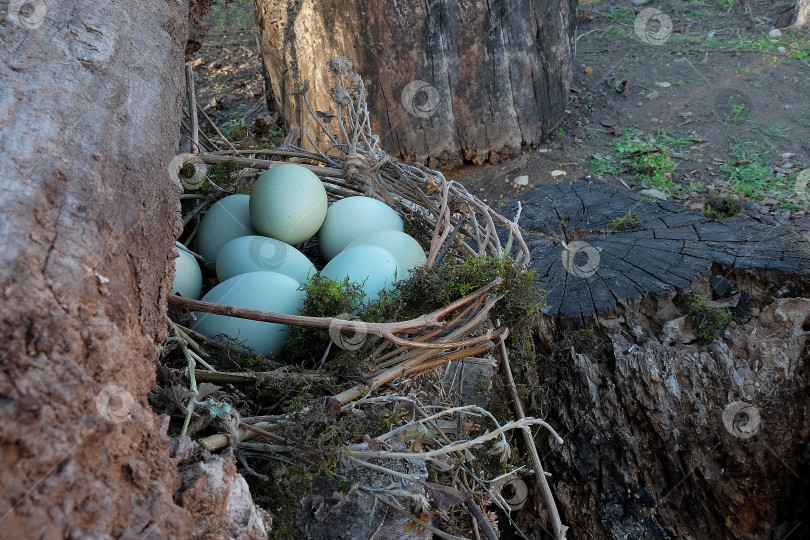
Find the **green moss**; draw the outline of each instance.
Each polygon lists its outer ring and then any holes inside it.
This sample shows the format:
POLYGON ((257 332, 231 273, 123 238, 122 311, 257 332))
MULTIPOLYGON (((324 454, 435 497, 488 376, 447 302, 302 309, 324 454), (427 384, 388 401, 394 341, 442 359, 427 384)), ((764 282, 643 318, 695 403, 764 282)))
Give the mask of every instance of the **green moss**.
POLYGON ((706 340, 713 340, 719 332, 726 328, 731 321, 732 316, 728 308, 724 307, 712 307, 701 293, 696 291, 689 297, 689 309, 687 317, 697 336, 706 340))
POLYGON ((226 183, 234 182, 236 180, 236 176, 241 169, 241 166, 234 160, 228 160, 228 161, 211 164, 208 173, 208 178, 219 185, 226 183))
POLYGON ((179 175, 181 179, 186 180, 193 178, 196 173, 195 167, 192 163, 188 163, 188 162, 183 164, 179 171, 179 175))
POLYGON ((616 231, 627 231, 634 230, 640 227, 641 223, 640 215, 637 213, 629 212, 622 217, 618 217, 610 222, 610 227, 616 231))
POLYGON ((718 220, 733 216, 737 214, 743 209, 739 198, 733 195, 718 197, 710 197, 707 201, 704 214, 708 219, 718 220))

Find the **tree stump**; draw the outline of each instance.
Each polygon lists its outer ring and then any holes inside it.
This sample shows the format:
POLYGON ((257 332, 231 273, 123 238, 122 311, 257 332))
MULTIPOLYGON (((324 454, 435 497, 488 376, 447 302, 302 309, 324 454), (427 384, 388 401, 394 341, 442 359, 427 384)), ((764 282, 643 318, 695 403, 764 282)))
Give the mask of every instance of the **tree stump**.
POLYGON ((14 538, 190 538, 192 514, 174 504, 173 495, 179 486, 174 463, 170 459, 166 427, 147 404, 146 395, 154 386, 157 344, 165 335, 166 298, 172 285, 175 236, 180 232, 179 183, 173 184, 167 168, 178 142, 184 56, 187 43, 189 2, 112 1, 108 2, 14 2, 4 4, 0 18, 0 81, 0 138, 3 178, 0 198, 0 333, 3 339, 0 378, 0 464, 3 489, 0 498, 0 537, 14 538))
MULTIPOLYGON (((588 323, 621 304, 637 302, 650 294, 665 295, 688 288, 715 263, 737 270, 781 273, 780 279, 807 280, 810 275, 810 244, 788 226, 764 223, 743 213, 715 222, 699 213, 683 211, 678 205, 665 201, 653 202, 628 191, 603 182, 581 182, 540 187, 520 197, 523 209, 519 225, 531 250, 532 266, 537 269, 541 287, 547 291, 545 312, 588 323), (629 226, 628 215, 638 216, 638 226, 629 226)), ((513 201, 511 211, 517 209, 513 201)))
MULTIPOLYGON (((521 230, 532 249, 532 262, 548 292, 547 314, 557 322, 550 350, 527 364, 530 415, 544 416, 566 441, 561 447, 550 440, 544 456, 553 475, 550 483, 572 538, 770 538, 805 537, 810 489, 810 421, 805 411, 810 395, 810 244, 790 226, 743 214, 715 221, 667 202, 648 201, 631 192, 599 182, 575 182, 541 187, 522 196, 521 230), (713 274, 722 274, 732 287, 751 294, 750 306, 712 341, 689 335, 688 308, 675 293, 693 288, 711 291, 708 281, 713 274), (616 231, 614 219, 626 217, 629 212, 639 215, 636 229, 616 231)), ((723 280, 714 280, 714 289, 726 295, 723 280)))
MULTIPOLYGON (((373 133, 382 134, 382 146, 388 153, 435 167, 459 164, 464 160, 480 163, 515 155, 523 145, 539 142, 561 122, 568 96, 575 43, 576 0, 532 0, 524 2, 451 2, 447 1, 409 2, 342 0, 256 0, 264 63, 271 84, 272 98, 288 124, 307 125, 307 113, 301 98, 291 94, 302 83, 309 82, 308 97, 316 110, 332 111, 332 87, 323 69, 330 57, 346 56, 354 62, 354 69, 366 80, 373 133)), ((327 141, 314 129, 309 134, 325 147, 327 141)))

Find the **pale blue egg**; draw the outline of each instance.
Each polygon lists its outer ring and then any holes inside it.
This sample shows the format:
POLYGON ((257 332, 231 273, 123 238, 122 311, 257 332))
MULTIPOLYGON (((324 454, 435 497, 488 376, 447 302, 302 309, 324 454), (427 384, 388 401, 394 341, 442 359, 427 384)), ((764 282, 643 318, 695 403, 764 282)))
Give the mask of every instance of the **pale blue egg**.
POLYGON ((199 300, 202 288, 202 273, 196 258, 187 252, 178 248, 179 255, 175 258, 175 275, 171 292, 172 295, 177 294, 185 298, 199 300))
MULTIPOLYGON (((274 272, 261 271, 237 275, 217 285, 201 299, 206 302, 285 314, 297 314, 303 306, 305 295, 298 282, 288 276, 274 272)), ((266 355, 280 356, 286 348, 290 328, 283 324, 255 321, 233 317, 196 312, 196 320, 192 322, 191 328, 209 337, 227 343, 226 336, 259 354, 266 355)))
POLYGON ((360 245, 371 245, 383 248, 391 253, 397 261, 397 274, 399 279, 406 279, 412 269, 426 264, 426 256, 421 246, 414 238, 403 232, 389 229, 366 233, 360 236, 348 244, 347 249, 360 245))
POLYGON ((362 235, 370 232, 389 229, 403 231, 404 225, 400 216, 391 208, 382 202, 372 198, 361 196, 343 198, 329 206, 323 225, 318 233, 319 247, 322 254, 327 260, 331 260, 351 242, 362 235))
POLYGON ((262 236, 243 236, 230 241, 220 249, 216 262, 216 269, 218 280, 223 281, 240 274, 259 271, 271 271, 286 275, 301 283, 305 282, 316 273, 315 267, 305 255, 295 248, 279 240, 262 236))
POLYGON ((260 234, 280 240, 291 245, 299 244, 314 235, 322 225, 327 211, 327 195, 322 183, 314 173, 305 167, 294 164, 282 164, 263 172, 258 178, 250 196, 250 214, 253 225, 260 234))
POLYGON ((360 245, 342 251, 329 262, 321 271, 321 275, 337 281, 343 281, 348 277, 350 281, 360 284, 366 296, 367 301, 376 300, 383 289, 390 288, 400 277, 397 273, 397 263, 395 257, 388 251, 377 246, 367 245, 360 245))
POLYGON ((248 235, 255 235, 256 232, 251 223, 249 209, 250 196, 241 194, 226 197, 215 203, 207 212, 201 221, 197 237, 197 251, 205 260, 207 264, 214 264, 219 250, 224 245, 229 241, 235 238, 248 235))

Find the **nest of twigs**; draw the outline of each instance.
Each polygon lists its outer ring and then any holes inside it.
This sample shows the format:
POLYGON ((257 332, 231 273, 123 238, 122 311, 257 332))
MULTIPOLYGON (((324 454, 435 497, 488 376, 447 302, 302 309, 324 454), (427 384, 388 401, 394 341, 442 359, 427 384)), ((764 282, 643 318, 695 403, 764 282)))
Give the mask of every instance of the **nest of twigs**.
MULTIPOLYGON (((454 256, 512 258, 525 267, 529 264, 529 252, 516 222, 501 215, 457 183, 447 180, 442 173, 419 164, 406 164, 391 158, 379 147, 379 137, 372 133, 365 98, 364 83, 356 73, 351 72, 351 61, 341 58, 331 60, 329 68, 337 78, 332 97, 338 111, 334 114, 314 111, 306 97, 307 84, 298 86, 313 120, 332 144, 326 151, 319 149, 306 127, 304 135, 314 149, 309 151, 285 142, 279 149, 219 151, 180 155, 176 161, 179 172, 182 164, 234 163, 252 176, 283 163, 294 161, 312 171, 322 180, 331 201, 359 194, 375 198, 389 205, 407 220, 428 226, 429 244, 426 268, 439 264, 452 249, 454 256), (510 238, 502 245, 498 228, 510 238), (266 155, 268 159, 244 156, 266 155)), ((452 360, 483 353, 494 348, 508 336, 509 329, 495 321, 489 331, 480 331, 498 300, 499 277, 490 283, 442 308, 406 321, 384 323, 329 317, 307 317, 259 312, 172 297, 169 304, 197 311, 292 325, 379 336, 386 342, 374 350, 375 357, 386 356, 388 368, 374 375, 368 382, 342 394, 338 399, 345 403, 401 374, 429 369, 452 360)), ((195 187, 196 179, 179 177, 184 186, 195 187)))
MULTIPOLYGON (((390 406, 391 412, 403 401, 412 403, 411 420, 382 434, 338 448, 338 461, 348 461, 400 480, 405 476, 373 460, 412 458, 429 462, 453 456, 471 476, 452 481, 459 500, 489 500, 509 513, 493 484, 474 476, 464 465, 470 450, 489 443, 489 452, 506 461, 511 453, 504 433, 522 427, 537 481, 550 504, 554 534, 559 535, 559 524, 528 426, 547 424, 525 416, 518 403, 513 420, 502 425, 489 413, 479 407, 433 406, 433 413, 423 411, 416 398, 380 388, 390 382, 431 370, 459 358, 480 357, 497 347, 512 400, 519 401, 506 356, 507 324, 491 313, 504 296, 502 277, 495 276, 491 281, 441 307, 408 320, 385 322, 337 317, 294 316, 225 306, 171 296, 170 307, 329 331, 378 337, 367 353, 377 369, 332 393, 313 401, 292 415, 240 417, 225 400, 216 398, 217 385, 269 384, 294 378, 333 383, 338 377, 317 371, 220 372, 213 367, 203 345, 228 349, 168 320, 172 334, 163 351, 181 350, 187 363, 188 388, 163 390, 163 399, 173 401, 185 417, 181 437, 213 422, 220 432, 198 440, 207 451, 233 447, 248 472, 268 480, 249 466, 243 457, 262 452, 305 467, 315 465, 310 455, 295 449, 299 441, 289 440, 294 427, 311 421, 313 413, 328 422, 343 414, 370 406, 390 406), (390 441, 415 426, 433 429, 434 442, 405 451, 390 441), (489 429, 473 438, 461 428, 450 438, 437 422, 454 419, 460 427, 465 416, 491 421, 489 429)), ((294 129, 278 148, 238 150, 222 136, 229 150, 217 149, 218 144, 208 139, 209 150, 199 140, 195 113, 190 115, 192 143, 199 152, 177 156, 171 167, 188 192, 211 178, 199 173, 209 166, 227 163, 247 180, 280 163, 295 162, 313 171, 322 181, 331 201, 357 194, 375 198, 395 209, 406 221, 423 227, 428 269, 440 265, 447 257, 456 260, 490 258, 509 261, 513 267, 526 268, 530 255, 517 224, 519 215, 509 220, 455 182, 448 181, 440 172, 418 164, 405 164, 387 155, 379 146, 379 137, 372 133, 363 82, 347 59, 339 58, 328 63, 336 81, 332 95, 336 113, 315 112, 306 97, 307 82, 297 86, 312 119, 329 142, 329 148, 319 148, 306 126, 302 134, 294 129), (301 135, 310 143, 311 151, 292 144, 301 135)), ((450 537, 428 524, 435 486, 413 477, 416 487, 382 492, 377 487, 359 486, 363 490, 441 536, 450 537), (417 517, 400 504, 418 492, 417 517)), ((490 537, 480 504, 467 504, 470 513, 490 537)), ((189 76, 189 105, 194 112, 193 82, 189 76)), ((518 475, 514 470, 500 479, 500 485, 518 475)), ((175 386, 182 372, 169 376, 175 386)), ((193 210, 192 215, 205 207, 206 199, 193 210)), ((282 367, 269 359, 265 365, 282 367)), ((343 478, 333 471, 332 478, 343 478)))

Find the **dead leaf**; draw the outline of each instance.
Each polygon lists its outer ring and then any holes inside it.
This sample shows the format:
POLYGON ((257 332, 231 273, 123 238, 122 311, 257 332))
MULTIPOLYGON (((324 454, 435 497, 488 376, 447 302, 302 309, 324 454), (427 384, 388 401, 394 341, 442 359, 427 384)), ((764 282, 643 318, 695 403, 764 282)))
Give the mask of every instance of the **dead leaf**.
POLYGON ((440 512, 445 512, 451 508, 472 498, 471 493, 464 493, 454 488, 428 482, 424 482, 425 491, 434 508, 440 512))

